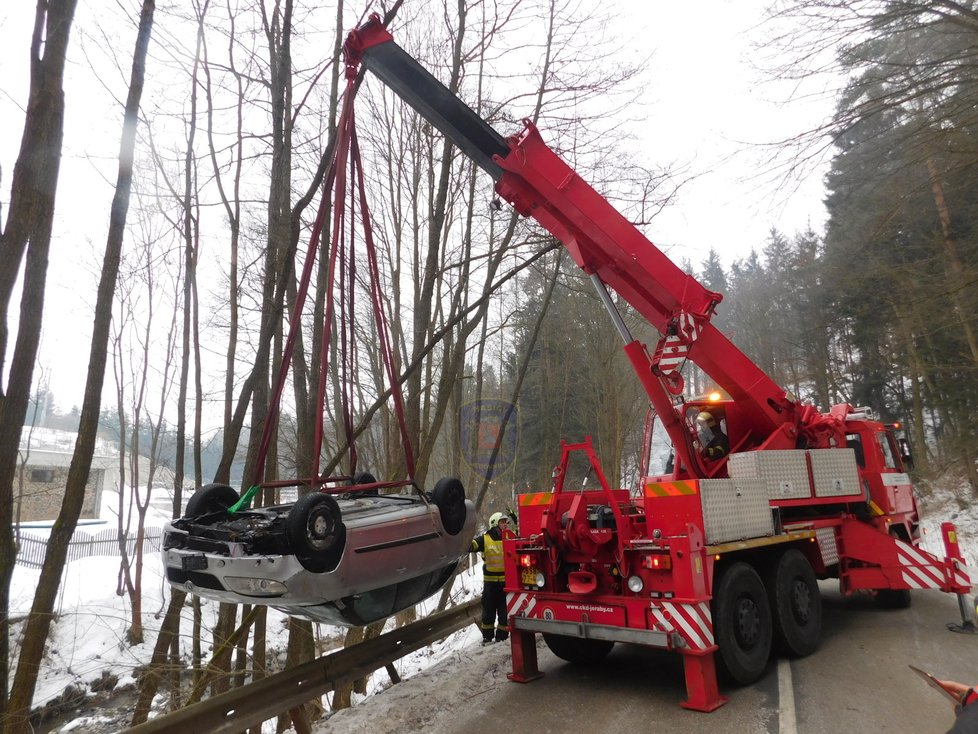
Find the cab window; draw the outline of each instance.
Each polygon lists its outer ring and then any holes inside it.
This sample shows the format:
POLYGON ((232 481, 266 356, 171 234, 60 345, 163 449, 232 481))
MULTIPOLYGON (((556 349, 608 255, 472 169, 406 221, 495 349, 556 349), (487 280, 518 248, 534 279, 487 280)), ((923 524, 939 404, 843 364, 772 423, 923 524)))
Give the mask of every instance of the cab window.
POLYGON ((855 456, 855 460, 860 468, 865 468, 865 455, 863 445, 859 434, 847 434, 846 439, 846 447, 853 449, 855 456))
POLYGON ((884 464, 886 468, 897 469, 897 464, 893 448, 889 439, 889 436, 886 432, 882 431, 875 434, 884 460, 884 464))

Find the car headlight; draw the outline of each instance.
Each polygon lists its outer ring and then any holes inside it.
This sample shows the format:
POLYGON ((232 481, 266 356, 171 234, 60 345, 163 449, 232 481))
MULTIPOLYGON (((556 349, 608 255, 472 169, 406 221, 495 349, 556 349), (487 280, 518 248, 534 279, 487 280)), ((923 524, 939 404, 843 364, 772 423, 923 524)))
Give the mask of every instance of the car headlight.
POLYGON ((542 589, 545 585, 545 577, 543 573, 538 570, 535 575, 535 584, 537 587, 542 589))
POLYGON ((634 575, 629 577, 627 581, 627 585, 630 591, 634 593, 639 593, 643 590, 644 586, 644 581, 638 576, 634 575))
POLYGON ((244 577, 235 577, 224 577, 223 581, 228 588, 233 592, 248 596, 264 597, 281 596, 287 592, 287 587, 282 583, 274 580, 244 577))

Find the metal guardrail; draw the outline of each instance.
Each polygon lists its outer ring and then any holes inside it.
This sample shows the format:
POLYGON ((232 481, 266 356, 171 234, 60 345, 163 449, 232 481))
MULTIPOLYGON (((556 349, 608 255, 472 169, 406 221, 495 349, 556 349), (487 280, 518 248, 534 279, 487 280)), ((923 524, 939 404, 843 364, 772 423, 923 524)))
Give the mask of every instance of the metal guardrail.
POLYGON ((481 600, 477 597, 469 602, 386 633, 378 637, 289 669, 125 730, 122 734, 235 734, 289 711, 342 685, 367 675, 412 652, 443 638, 473 622, 479 614, 481 600))

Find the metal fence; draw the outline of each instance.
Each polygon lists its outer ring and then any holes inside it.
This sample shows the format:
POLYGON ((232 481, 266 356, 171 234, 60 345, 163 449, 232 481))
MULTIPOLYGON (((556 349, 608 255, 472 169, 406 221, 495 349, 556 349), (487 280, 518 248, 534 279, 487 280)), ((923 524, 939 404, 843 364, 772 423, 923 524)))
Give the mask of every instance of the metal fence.
MULTIPOLYGON (((91 556, 120 556, 118 532, 115 528, 107 528, 95 534, 76 531, 70 542, 67 559, 68 562, 91 556)), ((16 562, 24 567, 35 568, 42 567, 48 543, 48 538, 21 534, 16 562)), ((143 546, 143 553, 160 551, 162 532, 159 528, 150 528, 145 531, 143 546)), ((126 549, 129 556, 135 552, 136 538, 134 534, 126 537, 126 549)))

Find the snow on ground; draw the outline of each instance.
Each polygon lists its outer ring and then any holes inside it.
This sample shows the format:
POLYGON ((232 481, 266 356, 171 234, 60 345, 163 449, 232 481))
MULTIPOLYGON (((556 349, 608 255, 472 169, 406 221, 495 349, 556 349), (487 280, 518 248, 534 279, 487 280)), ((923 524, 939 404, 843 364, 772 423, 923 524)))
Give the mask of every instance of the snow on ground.
MULTIPOLYGON (((68 564, 56 606, 57 618, 52 627, 46 659, 38 677, 35 706, 40 706, 58 696, 71 684, 87 689, 104 674, 118 676, 120 685, 133 682, 133 669, 149 660, 169 593, 163 578, 161 559, 156 552, 145 555, 143 598, 145 642, 131 647, 125 639, 131 613, 129 597, 116 595, 120 559, 106 556, 85 558, 68 564)), ((445 707, 454 705, 461 693, 490 687, 508 671, 508 644, 481 648, 479 630, 471 625, 430 647, 416 652, 394 663, 400 677, 406 680, 417 676, 425 682, 429 707, 443 698, 445 707)), ((963 554, 972 568, 978 568, 978 510, 958 499, 970 496, 970 488, 948 480, 932 487, 921 487, 920 500, 924 549, 943 557, 940 523, 949 519, 957 524, 963 554)), ((405 706, 402 697, 411 694, 406 686, 392 686, 385 670, 371 676, 366 696, 353 696, 356 703, 370 697, 369 707, 381 706, 390 712, 391 732, 423 729, 424 708, 405 706)), ((14 619, 29 612, 40 571, 17 566, 11 589, 11 615, 14 619)), ((55 730, 60 734, 71 732, 114 732, 126 727, 98 715, 84 716, 55 730)), ((457 603, 470 599, 482 590, 478 565, 459 575, 452 592, 457 603)), ((362 732, 362 705, 330 716, 326 725, 329 731, 362 732)), ((270 608, 267 625, 269 650, 284 650, 287 642, 286 616, 270 608)), ((205 629, 212 625, 219 605, 203 601, 205 629)), ((318 625, 319 636, 341 639, 344 629, 318 625)), ((108 508, 105 525, 79 529, 94 532, 116 525, 113 513, 108 508)), ((152 511, 147 524, 159 527, 168 519, 165 513, 152 511)), ((420 615, 433 609, 438 595, 418 606, 420 615)), ((14 649, 23 625, 12 626, 14 649)), ((116 507, 118 502, 106 497, 103 507, 116 507)), ((274 732, 274 722, 267 722, 264 731, 274 732)), ((22 531, 43 535, 43 530, 22 531)))
POLYGON ((945 556, 941 528, 943 522, 949 521, 955 524, 962 553, 970 568, 973 582, 978 582, 978 507, 974 503, 972 491, 966 482, 948 481, 932 486, 918 485, 918 505, 922 535, 920 544, 923 549, 939 557, 945 556))

